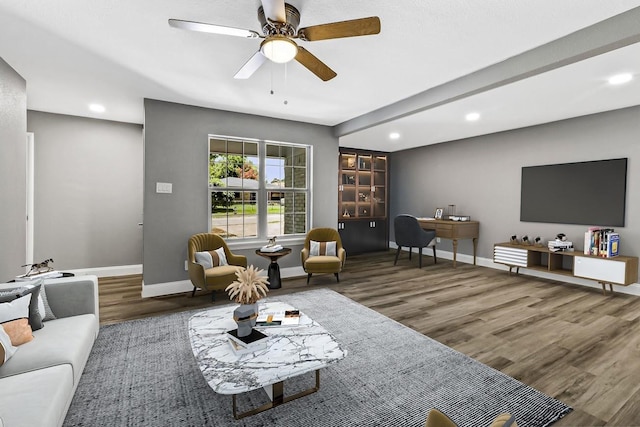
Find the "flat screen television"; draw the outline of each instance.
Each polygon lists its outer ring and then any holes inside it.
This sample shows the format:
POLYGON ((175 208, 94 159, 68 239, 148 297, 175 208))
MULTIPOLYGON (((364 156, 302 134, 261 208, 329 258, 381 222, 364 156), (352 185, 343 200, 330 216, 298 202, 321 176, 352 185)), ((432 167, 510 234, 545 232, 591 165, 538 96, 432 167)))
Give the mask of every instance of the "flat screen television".
POLYGON ((537 166, 522 167, 520 220, 524 222, 533 222, 620 227, 625 225, 627 158, 537 166))

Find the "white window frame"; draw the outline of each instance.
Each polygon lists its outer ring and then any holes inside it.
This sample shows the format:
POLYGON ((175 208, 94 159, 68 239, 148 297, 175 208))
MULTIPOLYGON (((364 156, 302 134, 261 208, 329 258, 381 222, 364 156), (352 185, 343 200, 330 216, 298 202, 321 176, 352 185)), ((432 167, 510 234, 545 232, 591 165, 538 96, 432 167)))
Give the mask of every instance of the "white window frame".
MULTIPOLYGON (((213 134, 209 134, 207 138, 207 165, 209 165, 210 146, 209 142, 211 138, 231 140, 238 142, 252 142, 258 144, 258 162, 259 186, 257 192, 257 210, 258 214, 257 237, 224 239, 231 249, 251 249, 263 244, 273 236, 267 235, 268 190, 265 185, 266 181, 261 177, 266 176, 266 148, 268 144, 274 145, 300 147, 306 149, 306 189, 293 188, 284 190, 282 192, 306 192, 306 219, 305 228, 306 232, 293 234, 278 235, 277 240, 280 244, 287 245, 302 244, 312 223, 312 174, 313 146, 306 144, 250 138, 213 134)), ((211 230, 212 224, 211 206, 212 192, 217 191, 230 191, 239 192, 239 187, 214 187, 209 185, 209 167, 207 166, 207 175, 206 181, 208 200, 208 230, 211 230)))

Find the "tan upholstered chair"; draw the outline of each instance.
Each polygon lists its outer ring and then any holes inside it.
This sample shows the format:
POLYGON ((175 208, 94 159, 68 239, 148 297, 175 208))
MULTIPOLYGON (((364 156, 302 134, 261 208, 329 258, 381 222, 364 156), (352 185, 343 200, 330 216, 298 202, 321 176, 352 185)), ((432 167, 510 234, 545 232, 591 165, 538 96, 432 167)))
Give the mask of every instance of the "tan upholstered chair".
POLYGON ((236 273, 238 267, 246 268, 247 264, 247 258, 242 255, 235 255, 230 251, 222 237, 211 233, 200 233, 190 237, 188 243, 188 270, 190 279, 194 287, 192 294, 193 297, 197 288, 209 291, 223 290, 237 278, 236 273), (229 265, 211 267, 205 270, 204 266, 196 262, 195 252, 214 251, 220 248, 224 248, 224 252, 229 265))
POLYGON ((322 274, 333 273, 339 283, 339 275, 344 265, 346 258, 346 252, 342 246, 341 239, 338 231, 332 228, 314 228, 308 232, 305 241, 304 247, 301 252, 301 260, 304 271, 308 274, 307 279, 308 284, 312 274, 322 274), (336 255, 320 255, 312 256, 311 251, 311 241, 320 242, 336 242, 336 255))

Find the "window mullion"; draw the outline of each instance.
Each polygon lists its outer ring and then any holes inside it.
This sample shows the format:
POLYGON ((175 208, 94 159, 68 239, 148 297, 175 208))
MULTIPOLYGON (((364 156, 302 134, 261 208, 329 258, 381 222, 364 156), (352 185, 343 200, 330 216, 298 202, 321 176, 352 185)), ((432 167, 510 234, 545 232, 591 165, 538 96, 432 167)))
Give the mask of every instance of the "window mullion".
POLYGON ((268 231, 268 201, 266 185, 266 144, 263 142, 258 145, 258 172, 259 180, 257 196, 257 204, 258 226, 257 232, 258 238, 265 238, 268 231))

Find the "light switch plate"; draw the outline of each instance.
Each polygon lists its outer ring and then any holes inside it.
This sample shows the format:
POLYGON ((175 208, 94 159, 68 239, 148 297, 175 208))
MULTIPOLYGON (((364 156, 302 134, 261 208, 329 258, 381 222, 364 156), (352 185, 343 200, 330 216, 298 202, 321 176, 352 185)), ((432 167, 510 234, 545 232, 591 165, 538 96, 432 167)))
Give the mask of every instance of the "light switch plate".
POLYGON ((172 193, 172 183, 168 183, 158 182, 156 184, 156 193, 163 193, 168 194, 172 193))

